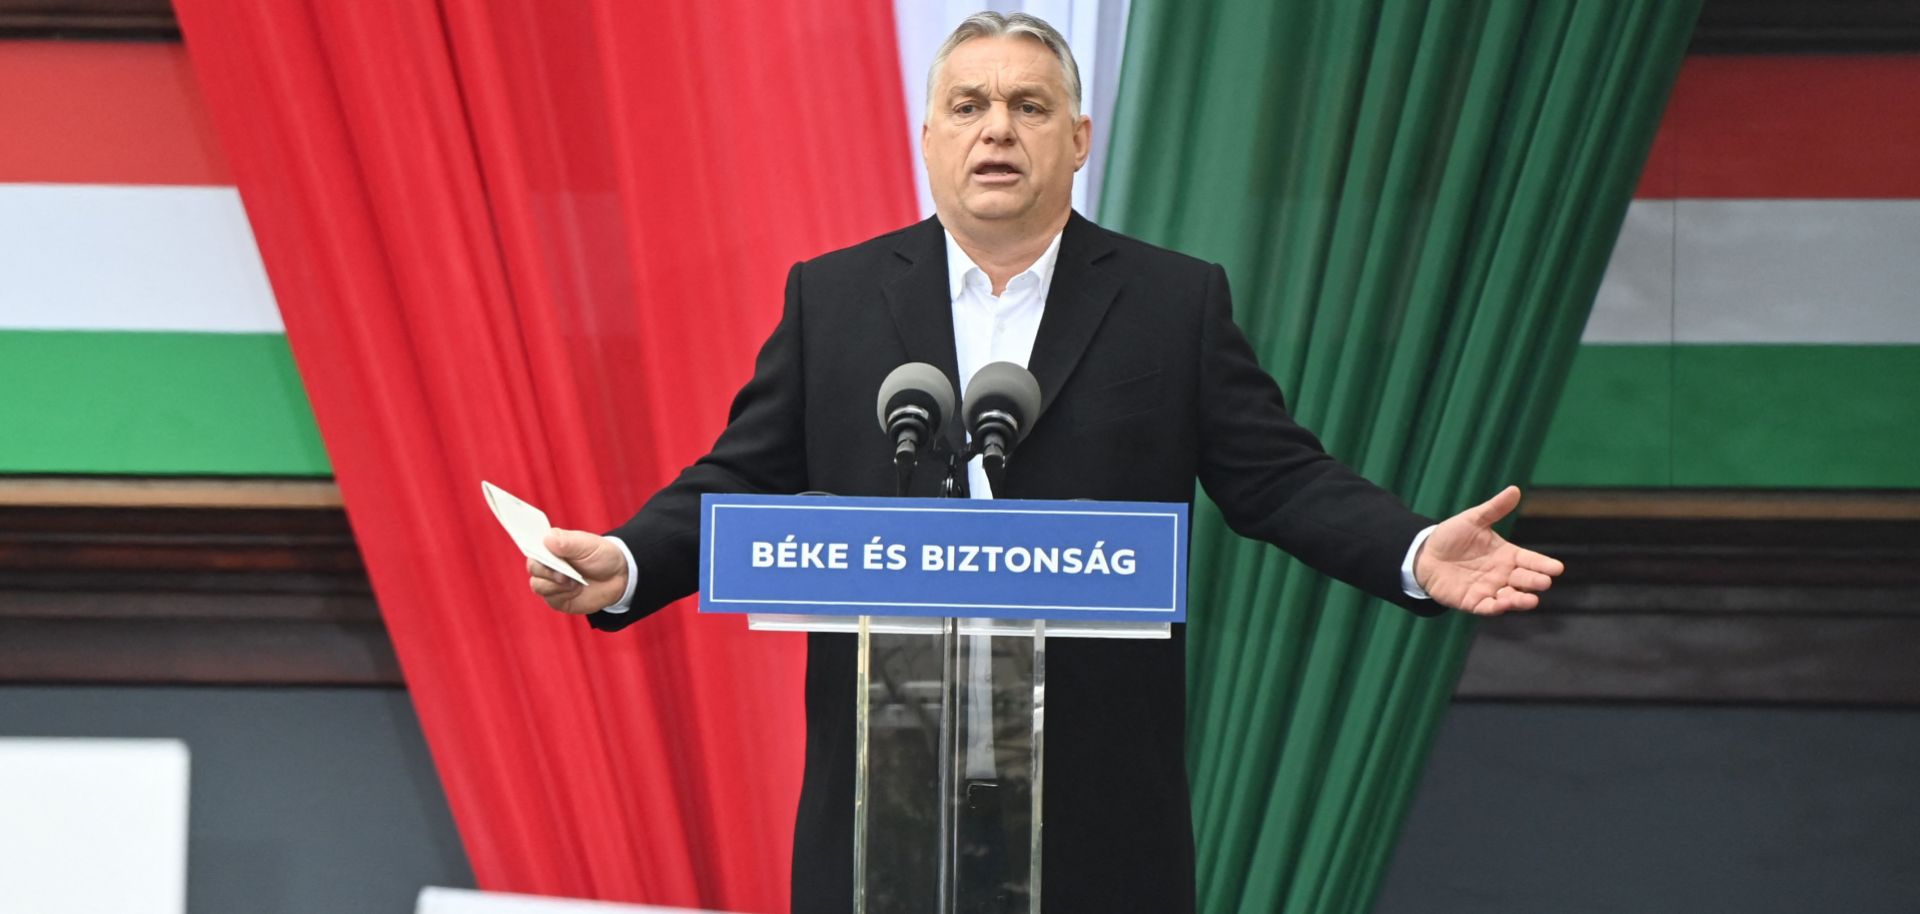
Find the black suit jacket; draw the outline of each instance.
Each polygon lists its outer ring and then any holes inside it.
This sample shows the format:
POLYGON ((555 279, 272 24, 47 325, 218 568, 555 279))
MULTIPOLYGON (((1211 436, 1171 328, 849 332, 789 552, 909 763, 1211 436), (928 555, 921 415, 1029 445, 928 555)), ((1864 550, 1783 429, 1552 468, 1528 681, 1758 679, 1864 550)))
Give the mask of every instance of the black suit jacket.
MULTIPOLYGON (((1316 438, 1289 418, 1279 390, 1234 324, 1223 268, 1107 231, 1074 214, 1067 223, 1029 367, 1044 392, 1042 412, 1009 464, 1003 497, 1191 502, 1198 479, 1238 533, 1278 545, 1317 569, 1424 615, 1439 609, 1402 593, 1398 570, 1413 536, 1430 522, 1326 455, 1316 438)), ((595 628, 614 630, 696 590, 699 497, 706 492, 894 494, 893 448, 872 416, 881 379, 902 362, 923 361, 941 367, 959 389, 943 231, 931 220, 795 265, 788 278, 784 311, 714 447, 616 531, 633 553, 638 572, 632 613, 588 616, 595 628)), ((1187 912, 1194 906, 1193 849, 1185 758, 1184 637, 1161 641, 1061 640, 1049 643, 1043 907, 1051 912, 1187 912)), ((806 768, 796 827, 792 908, 798 914, 850 911, 854 755, 854 638, 815 633, 809 637, 806 768)), ((914 479, 915 494, 934 495, 943 474, 924 464, 914 479)))

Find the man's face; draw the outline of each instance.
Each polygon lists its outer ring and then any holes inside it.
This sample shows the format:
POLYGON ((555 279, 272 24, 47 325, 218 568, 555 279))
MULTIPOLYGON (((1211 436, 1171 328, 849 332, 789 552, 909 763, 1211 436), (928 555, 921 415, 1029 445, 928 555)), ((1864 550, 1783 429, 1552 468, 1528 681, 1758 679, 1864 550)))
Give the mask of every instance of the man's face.
POLYGON ((969 40, 952 51, 936 81, 922 135, 922 150, 937 211, 947 225, 992 223, 1039 228, 1063 217, 1070 208, 1073 175, 1086 161, 1090 143, 1090 119, 1072 114, 1062 64, 1041 43, 1018 35, 969 40))

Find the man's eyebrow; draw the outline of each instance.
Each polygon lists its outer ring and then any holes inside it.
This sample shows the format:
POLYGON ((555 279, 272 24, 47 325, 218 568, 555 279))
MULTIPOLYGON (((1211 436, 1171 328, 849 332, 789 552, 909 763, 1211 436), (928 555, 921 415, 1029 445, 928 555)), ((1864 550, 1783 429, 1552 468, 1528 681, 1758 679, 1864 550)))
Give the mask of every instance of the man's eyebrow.
POLYGON ((1022 83, 1009 86, 1007 93, 1009 98, 1051 98, 1053 93, 1045 83, 1022 83))
MULTIPOLYGON (((1007 98, 1033 98, 1052 99, 1053 93, 1045 83, 1021 83, 1010 85, 1006 91, 1007 98)), ((967 98, 984 98, 988 96, 986 85, 978 83, 952 85, 947 94, 948 99, 967 98)))

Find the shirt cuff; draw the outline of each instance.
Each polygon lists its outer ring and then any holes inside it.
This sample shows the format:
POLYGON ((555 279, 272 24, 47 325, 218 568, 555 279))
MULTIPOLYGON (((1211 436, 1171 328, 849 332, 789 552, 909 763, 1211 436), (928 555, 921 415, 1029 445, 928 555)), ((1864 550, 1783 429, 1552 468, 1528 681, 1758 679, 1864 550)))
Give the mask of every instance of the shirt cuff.
POLYGON ((624 557, 626 565, 626 585, 620 600, 598 611, 612 614, 623 614, 630 610, 630 604, 635 592, 637 576, 637 567, 631 551, 621 538, 608 536, 607 539, 614 543, 624 557))
MULTIPOLYGON (((1416 557, 1423 544, 1435 530, 1437 526, 1428 526, 1416 535, 1406 553, 1401 568, 1401 581, 1403 589, 1407 596, 1419 600, 1428 600, 1433 598, 1417 582, 1414 571, 1416 557)), ((630 577, 629 582, 629 594, 632 586, 630 577)))

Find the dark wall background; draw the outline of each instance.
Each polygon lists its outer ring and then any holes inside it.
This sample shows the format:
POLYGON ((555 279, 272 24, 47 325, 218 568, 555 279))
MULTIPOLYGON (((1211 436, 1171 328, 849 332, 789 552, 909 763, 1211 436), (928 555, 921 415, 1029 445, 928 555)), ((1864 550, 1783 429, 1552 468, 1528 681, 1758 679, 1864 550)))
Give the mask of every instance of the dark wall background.
POLYGON ((202 914, 409 914, 422 885, 471 887, 474 882, 405 691, 385 688, 280 688, 0 686, 0 736, 93 737, 170 737, 185 740, 191 753, 188 912, 202 914))
MULTIPOLYGON (((1380 914, 1695 914, 1699 912, 1901 914, 1920 911, 1920 711, 1617 704, 1459 702, 1442 728, 1376 911, 1380 914)), ((293 914, 348 912, 406 914, 423 884, 470 887, 473 881, 406 695, 386 688, 0 686, 0 736, 175 737, 192 751, 189 911, 193 914, 293 914)))
POLYGON ((1659 914, 1831 912, 1906 914, 1920 910, 1920 711, 1621 705, 1456 703, 1444 723, 1377 908, 1378 914, 1659 914))

